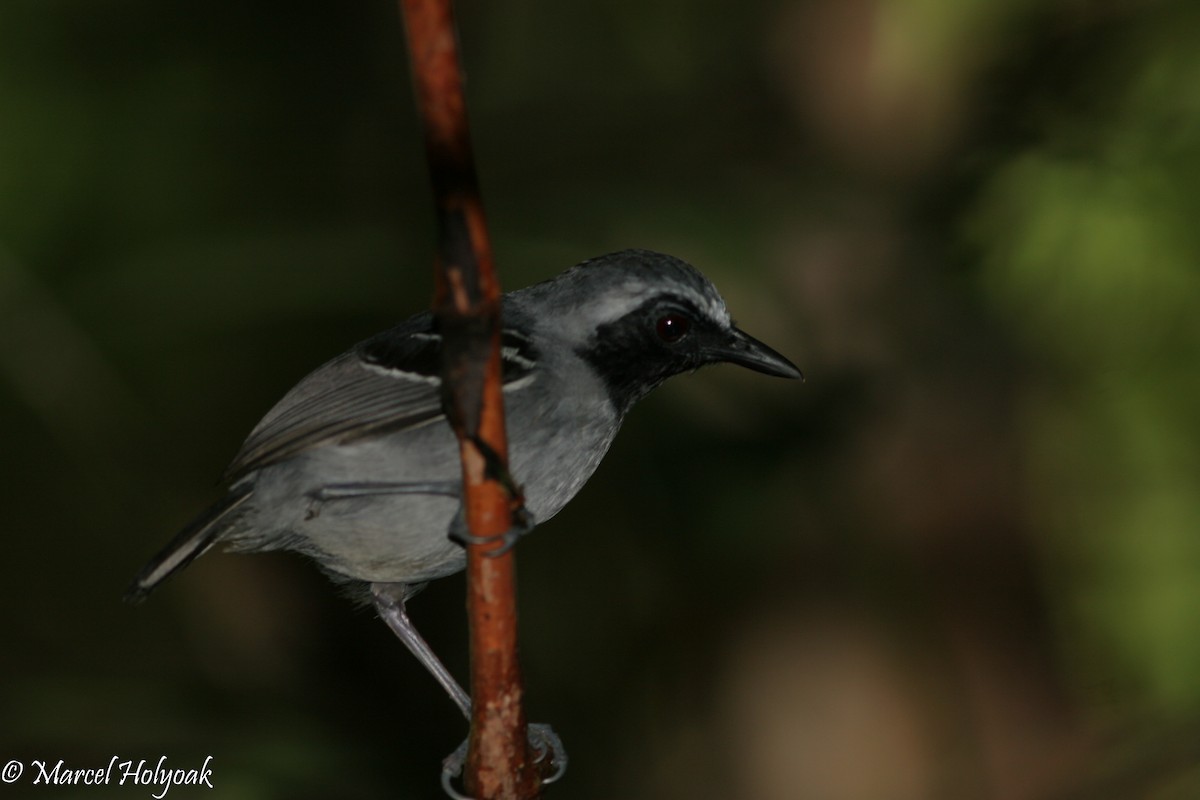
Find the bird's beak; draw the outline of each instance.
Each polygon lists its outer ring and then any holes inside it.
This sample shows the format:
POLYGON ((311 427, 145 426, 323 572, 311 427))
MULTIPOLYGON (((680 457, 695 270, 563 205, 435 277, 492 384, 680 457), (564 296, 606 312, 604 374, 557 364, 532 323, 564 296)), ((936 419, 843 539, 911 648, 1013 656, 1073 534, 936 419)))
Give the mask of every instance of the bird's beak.
POLYGON ((786 358, 765 344, 733 326, 728 334, 720 342, 704 347, 705 354, 715 361, 722 361, 736 364, 769 375, 786 378, 803 380, 803 375, 799 369, 786 358))

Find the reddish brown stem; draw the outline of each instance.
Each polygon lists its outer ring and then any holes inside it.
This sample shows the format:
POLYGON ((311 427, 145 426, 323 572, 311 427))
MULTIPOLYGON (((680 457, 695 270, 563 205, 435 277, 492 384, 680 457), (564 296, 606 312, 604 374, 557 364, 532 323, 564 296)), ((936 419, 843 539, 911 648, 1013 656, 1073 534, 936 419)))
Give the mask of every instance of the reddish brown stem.
MULTIPOLYGON (((423 125, 439 223, 439 247, 434 308, 444 340, 443 405, 459 439, 463 467, 464 501, 468 528, 475 537, 497 536, 508 531, 521 499, 488 474, 486 459, 475 437, 506 462, 507 456, 499 349, 500 297, 471 148, 453 13, 449 0, 401 0, 418 105, 423 125)), ((464 778, 468 793, 479 800, 528 800, 539 796, 539 779, 530 762, 517 651, 514 563, 511 551, 493 558, 483 554, 500 546, 499 542, 468 545, 468 607, 470 630, 472 716, 468 758, 464 778)))

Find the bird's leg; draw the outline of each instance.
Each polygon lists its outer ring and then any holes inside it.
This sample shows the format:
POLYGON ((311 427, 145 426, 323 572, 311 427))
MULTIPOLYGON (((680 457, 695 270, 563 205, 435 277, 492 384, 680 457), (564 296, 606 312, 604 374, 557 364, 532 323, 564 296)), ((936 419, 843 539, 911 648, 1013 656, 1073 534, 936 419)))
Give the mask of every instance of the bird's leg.
MULTIPOLYGON (((471 699, 455 680, 414 627, 406 612, 405 603, 420 587, 401 583, 371 583, 371 591, 374 603, 381 617, 404 644, 420 661, 446 691, 469 721, 471 717, 471 699)), ((543 784, 553 783, 563 775, 567 766, 567 756, 561 740, 548 724, 529 724, 528 729, 529 740, 536 750, 535 764, 540 764, 549 756, 555 772, 542 779, 543 784)), ((455 800, 472 800, 453 788, 453 781, 460 776, 464 767, 468 750, 468 741, 463 742, 454 752, 443 761, 442 785, 446 793, 455 800)))
POLYGON ((413 593, 411 585, 399 583, 372 583, 371 590, 374 603, 381 617, 403 643, 426 668, 446 691, 469 721, 471 713, 471 701, 469 696, 456 681, 411 623, 406 611, 405 602, 413 593))

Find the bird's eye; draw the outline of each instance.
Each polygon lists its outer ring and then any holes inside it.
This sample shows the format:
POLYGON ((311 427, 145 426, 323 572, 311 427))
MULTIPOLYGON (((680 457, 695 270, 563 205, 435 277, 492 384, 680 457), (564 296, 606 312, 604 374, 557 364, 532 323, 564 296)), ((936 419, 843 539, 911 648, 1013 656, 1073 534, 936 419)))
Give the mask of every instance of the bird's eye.
POLYGON ((670 344, 677 342, 686 335, 690 327, 690 320, 682 314, 669 314, 658 319, 656 326, 656 332, 663 341, 670 344))

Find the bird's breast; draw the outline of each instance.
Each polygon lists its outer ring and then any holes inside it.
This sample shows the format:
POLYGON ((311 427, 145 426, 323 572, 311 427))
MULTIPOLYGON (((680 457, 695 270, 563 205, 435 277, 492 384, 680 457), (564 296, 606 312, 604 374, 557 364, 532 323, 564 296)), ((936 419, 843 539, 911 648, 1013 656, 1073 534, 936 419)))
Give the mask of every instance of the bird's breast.
POLYGON ((527 507, 538 524, 546 522, 565 506, 591 477, 606 453, 619 427, 619 420, 609 405, 598 403, 590 406, 548 408, 524 418, 520 415, 509 414, 509 446, 512 475, 524 488, 527 507))

